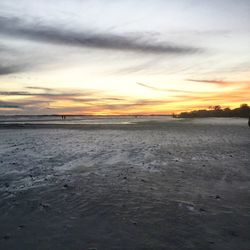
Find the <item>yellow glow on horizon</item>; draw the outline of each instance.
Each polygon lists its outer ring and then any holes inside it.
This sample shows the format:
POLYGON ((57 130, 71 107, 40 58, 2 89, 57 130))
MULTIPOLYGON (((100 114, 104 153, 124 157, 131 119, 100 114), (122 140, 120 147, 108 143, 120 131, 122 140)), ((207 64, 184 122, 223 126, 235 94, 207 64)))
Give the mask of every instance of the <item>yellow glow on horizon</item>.
MULTIPOLYGON (((60 70, 56 71, 52 71, 45 75, 40 75, 39 80, 35 79, 34 73, 30 75, 30 79, 23 85, 23 79, 17 79, 13 85, 9 84, 3 84, 1 99, 4 102, 12 102, 20 105, 21 112, 23 106, 28 108, 49 109, 52 113, 65 114, 116 115, 124 115, 143 114, 147 115, 156 114, 164 115, 197 109, 205 109, 211 106, 219 105, 233 108, 237 107, 241 104, 250 102, 249 92, 250 90, 250 83, 242 78, 238 81, 198 82, 194 82, 182 79, 178 76, 141 76, 138 81, 134 77, 130 76, 123 77, 115 76, 91 75, 89 71, 84 73, 79 69, 70 69, 64 72, 60 70), (18 82, 20 82, 19 88, 17 88, 18 82), (47 82, 47 84, 41 84, 41 82, 47 82), (12 86, 8 90, 8 85, 12 86)), ((7 108, 8 104, 4 110, 16 110, 13 108, 7 108)))

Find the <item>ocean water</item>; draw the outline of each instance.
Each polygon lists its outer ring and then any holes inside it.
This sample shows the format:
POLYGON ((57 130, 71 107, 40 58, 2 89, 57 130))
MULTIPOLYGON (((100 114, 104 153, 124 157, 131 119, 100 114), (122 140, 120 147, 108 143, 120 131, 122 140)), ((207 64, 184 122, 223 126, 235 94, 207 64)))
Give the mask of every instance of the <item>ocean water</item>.
POLYGON ((0 124, 23 124, 27 123, 32 124, 131 124, 141 122, 165 122, 170 121, 175 119, 170 116, 66 116, 66 119, 64 119, 60 116, 0 116, 0 124))
POLYGON ((64 125, 72 125, 76 124, 81 125, 81 124, 86 125, 122 125, 145 124, 151 124, 160 123, 165 124, 180 125, 182 126, 183 122, 188 125, 193 124, 213 125, 232 126, 238 125, 242 126, 246 126, 248 122, 246 118, 212 118, 214 117, 206 118, 174 118, 171 116, 154 116, 156 115, 148 116, 110 116, 66 116, 66 119, 62 119, 62 116, 54 115, 48 115, 50 116, 42 115, 30 115, 24 116, 18 115, 0 116, 0 124, 5 126, 9 124, 23 124, 21 125, 30 124, 40 124, 38 125, 46 124, 57 125, 55 124, 64 125))

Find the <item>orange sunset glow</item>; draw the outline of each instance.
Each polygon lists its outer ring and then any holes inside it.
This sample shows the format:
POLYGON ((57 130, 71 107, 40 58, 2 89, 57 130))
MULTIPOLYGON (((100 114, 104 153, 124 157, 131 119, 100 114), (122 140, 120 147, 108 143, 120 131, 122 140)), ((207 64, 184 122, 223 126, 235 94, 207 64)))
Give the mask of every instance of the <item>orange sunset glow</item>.
POLYGON ((36 0, 0 0, 0 250, 143 250, 250 250, 250 49, 250 0, 36 0))
POLYGON ((233 108, 243 103, 249 104, 250 76, 249 44, 250 32, 248 22, 249 17, 244 0, 236 6, 232 1, 226 7, 232 11, 225 12, 223 2, 216 4, 205 0, 203 5, 194 5, 191 9, 185 1, 175 2, 161 1, 151 2, 146 5, 138 2, 136 8, 131 1, 119 2, 116 9, 112 4, 93 1, 81 2, 81 8, 89 7, 89 13, 81 14, 76 3, 61 2, 55 11, 53 4, 40 3, 40 11, 36 16, 32 11, 33 7, 28 0, 23 0, 18 7, 5 0, 1 4, 0 23, 0 54, 1 58, 0 69, 0 112, 5 115, 11 114, 30 115, 35 114, 42 115, 59 114, 100 115, 169 114, 196 109, 205 109, 214 105, 233 108), (102 20, 96 18, 98 11, 104 13, 106 18, 102 20), (22 17, 18 16, 19 11, 23 11, 22 17), (233 12, 237 19, 230 18, 233 12), (69 9, 69 13, 63 12, 65 8, 69 9))

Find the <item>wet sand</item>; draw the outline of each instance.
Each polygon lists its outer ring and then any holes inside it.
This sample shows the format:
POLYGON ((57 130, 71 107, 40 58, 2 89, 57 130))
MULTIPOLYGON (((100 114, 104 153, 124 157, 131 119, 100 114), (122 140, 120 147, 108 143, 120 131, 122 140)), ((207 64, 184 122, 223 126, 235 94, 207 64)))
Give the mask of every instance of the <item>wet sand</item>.
POLYGON ((250 250, 250 130, 245 119, 185 119, 180 121, 158 122, 144 122, 133 124, 84 125, 78 124, 22 124, 0 125, 0 249, 74 249, 158 249, 183 250, 189 249, 250 250))

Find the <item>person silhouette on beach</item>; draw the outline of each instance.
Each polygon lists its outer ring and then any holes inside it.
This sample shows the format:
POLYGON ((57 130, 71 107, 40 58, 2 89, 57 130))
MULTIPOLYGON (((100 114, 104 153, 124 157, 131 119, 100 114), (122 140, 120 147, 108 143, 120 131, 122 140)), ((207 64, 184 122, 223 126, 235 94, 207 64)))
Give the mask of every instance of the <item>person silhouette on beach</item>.
POLYGON ((250 128, 250 115, 248 121, 248 125, 250 128))

